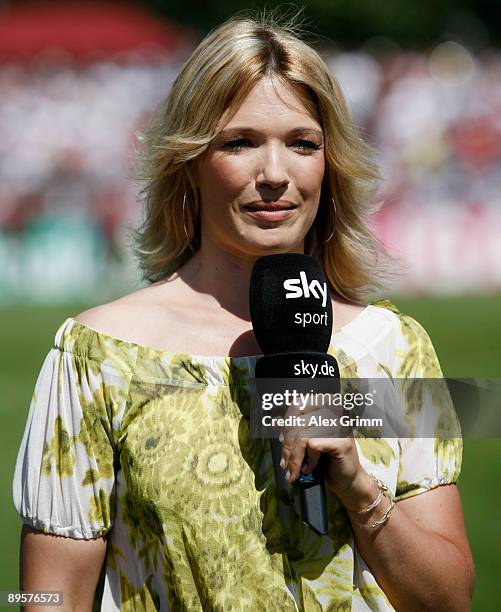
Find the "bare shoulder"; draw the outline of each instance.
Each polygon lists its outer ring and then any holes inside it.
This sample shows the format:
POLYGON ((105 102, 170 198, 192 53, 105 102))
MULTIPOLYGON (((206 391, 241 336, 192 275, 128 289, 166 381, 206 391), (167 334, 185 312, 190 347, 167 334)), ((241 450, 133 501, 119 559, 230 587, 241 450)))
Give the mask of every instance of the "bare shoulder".
MULTIPOLYGON (((156 299, 156 286, 148 286, 127 294, 109 302, 87 309, 74 316, 75 320, 100 332, 124 339, 135 341, 143 341, 152 322, 158 319, 159 311, 156 299)), ((164 320, 169 316, 168 308, 164 305, 162 309, 162 316, 164 320)))
POLYGON ((116 300, 111 302, 96 306, 83 311, 73 317, 77 321, 96 330, 107 334, 120 336, 120 333, 123 327, 123 321, 126 311, 123 306, 118 305, 116 300))

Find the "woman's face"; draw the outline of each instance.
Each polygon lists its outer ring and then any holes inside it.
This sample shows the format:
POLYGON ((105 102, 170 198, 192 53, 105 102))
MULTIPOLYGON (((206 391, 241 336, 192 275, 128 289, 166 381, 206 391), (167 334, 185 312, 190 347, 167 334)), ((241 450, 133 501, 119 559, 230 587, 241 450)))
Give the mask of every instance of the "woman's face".
POLYGON ((201 237, 203 247, 212 246, 233 254, 255 257, 276 252, 303 251, 305 236, 314 221, 318 208, 325 165, 322 128, 316 118, 311 115, 295 90, 265 77, 254 87, 232 118, 221 129, 209 148, 197 161, 195 175, 201 201, 201 237))

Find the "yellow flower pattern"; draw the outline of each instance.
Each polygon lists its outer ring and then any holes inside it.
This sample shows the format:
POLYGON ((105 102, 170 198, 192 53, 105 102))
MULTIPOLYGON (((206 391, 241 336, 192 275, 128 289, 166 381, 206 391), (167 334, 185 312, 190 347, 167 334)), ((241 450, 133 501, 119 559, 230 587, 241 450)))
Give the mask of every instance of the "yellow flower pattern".
MULTIPOLYGON (((19 452, 14 481, 14 501, 25 522, 40 530, 78 538, 93 538, 107 534, 108 542, 104 579, 97 589, 93 610, 118 611, 255 611, 313 612, 367 609, 394 610, 367 567, 362 573, 347 513, 335 495, 327 490, 328 536, 319 536, 302 523, 296 487, 280 501, 286 505, 289 525, 283 526, 278 517, 278 502, 268 440, 254 438, 250 432, 251 394, 255 357, 196 357, 186 354, 173 354, 114 338, 69 318, 57 330, 55 342, 42 367, 31 402, 27 426, 19 452)), ((416 385, 413 379, 441 377, 441 370, 430 339, 422 327, 386 300, 372 302, 359 317, 333 337, 329 352, 337 358, 342 378, 355 381, 374 376, 402 382, 402 400, 409 426, 418 429, 423 401, 431 401, 436 412, 436 439, 382 439, 366 428, 354 432, 361 465, 385 481, 400 500, 440 485, 458 481, 462 449, 455 414, 445 387, 416 385), (367 350, 368 339, 383 338, 381 346, 367 350)))
POLYGON ((50 476, 54 463, 58 476, 62 478, 71 476, 73 472, 74 460, 75 462, 73 448, 74 442, 74 438, 68 434, 60 416, 57 416, 54 422, 52 438, 44 442, 44 447, 42 461, 42 474, 46 476, 50 476))

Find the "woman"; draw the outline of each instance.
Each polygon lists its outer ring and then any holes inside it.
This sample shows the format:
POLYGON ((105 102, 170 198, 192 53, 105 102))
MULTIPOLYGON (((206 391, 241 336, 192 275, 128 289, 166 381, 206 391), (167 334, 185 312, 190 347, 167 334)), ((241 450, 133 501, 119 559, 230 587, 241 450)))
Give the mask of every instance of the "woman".
POLYGON ((317 536, 295 514, 292 535, 280 527, 268 441, 252 439, 248 426, 248 391, 259 349, 251 328, 247 296, 251 267, 258 256, 280 252, 306 252, 320 260, 330 284, 335 326, 330 351, 338 360, 342 376, 432 377, 442 375, 431 342, 421 326, 386 301, 363 306, 358 300, 385 277, 376 241, 363 222, 368 212, 369 185, 379 177, 368 148, 355 134, 340 91, 319 55, 286 28, 239 18, 228 21, 207 36, 186 63, 145 136, 143 163, 147 217, 138 235, 138 254, 150 286, 69 319, 60 326, 39 377, 17 463, 14 487, 15 505, 23 518, 22 579, 24 590, 62 590, 68 609, 124 610, 468 610, 473 586, 473 568, 456 483, 461 464, 461 440, 309 439, 295 445, 283 440, 284 468, 293 483, 305 456, 311 470, 321 453, 327 455, 329 536, 317 536), (393 494, 383 493, 381 480, 393 494))

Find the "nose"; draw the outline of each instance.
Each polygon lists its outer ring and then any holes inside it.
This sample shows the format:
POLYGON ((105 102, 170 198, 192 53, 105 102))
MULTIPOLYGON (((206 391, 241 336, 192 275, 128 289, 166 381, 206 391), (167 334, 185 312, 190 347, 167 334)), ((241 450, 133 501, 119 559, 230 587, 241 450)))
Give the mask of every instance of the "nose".
POLYGON ((258 189, 275 191, 280 190, 285 190, 289 183, 289 179, 287 167, 287 157, 286 152, 282 151, 280 145, 271 143, 263 148, 263 153, 260 157, 258 172, 256 179, 256 185, 258 189))

